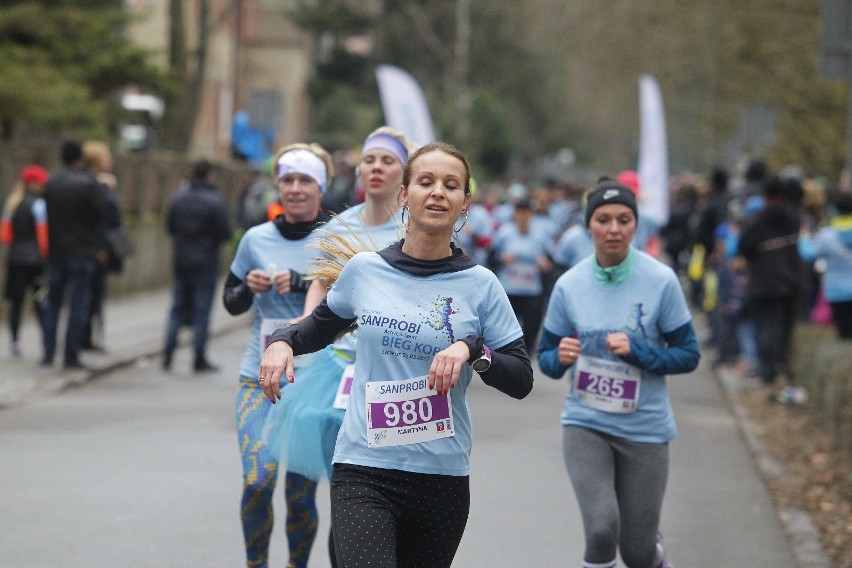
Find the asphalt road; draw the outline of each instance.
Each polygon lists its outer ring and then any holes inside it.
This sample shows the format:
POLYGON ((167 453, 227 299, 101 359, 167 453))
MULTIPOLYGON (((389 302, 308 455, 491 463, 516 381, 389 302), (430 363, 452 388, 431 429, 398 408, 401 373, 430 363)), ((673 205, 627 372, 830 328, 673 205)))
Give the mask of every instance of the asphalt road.
MULTIPOLYGON (((241 330, 212 339, 211 358, 223 366, 220 374, 191 376, 187 350, 179 350, 172 375, 161 372, 156 359, 120 370, 83 385, 0 412, 0 566, 36 568, 153 567, 234 567, 244 565, 239 509, 241 474, 233 417, 238 365, 248 332, 241 330)), ((580 518, 562 461, 559 413, 567 384, 537 374, 534 391, 525 401, 515 401, 477 382, 469 392, 475 430, 471 480, 472 504, 468 526, 454 565, 465 568, 581 566, 583 545, 580 518)), ((681 434, 671 447, 672 464, 664 509, 662 528, 671 561, 680 568, 716 568, 725 566, 796 567, 776 511, 711 372, 704 364, 694 373, 669 379, 681 434)), ((320 488, 321 527, 310 568, 328 568, 325 543, 328 526, 327 484, 320 488)), ((278 514, 269 565, 285 567, 287 559, 283 522, 283 498, 279 490, 275 503, 278 514)))

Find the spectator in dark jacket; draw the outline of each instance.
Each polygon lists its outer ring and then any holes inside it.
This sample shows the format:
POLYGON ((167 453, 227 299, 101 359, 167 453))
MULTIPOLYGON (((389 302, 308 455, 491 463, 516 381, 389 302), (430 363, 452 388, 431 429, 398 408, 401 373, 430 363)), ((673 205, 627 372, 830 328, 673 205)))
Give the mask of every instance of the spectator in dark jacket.
POLYGON ((57 345, 58 320, 66 290, 70 288, 69 311, 63 364, 66 369, 80 369, 84 368, 79 356, 83 339, 82 335, 88 318, 92 295, 92 284, 97 268, 97 256, 100 249, 101 237, 100 229, 107 213, 107 204, 94 176, 82 167, 82 147, 78 141, 66 141, 62 147, 62 160, 65 167, 50 178, 45 187, 44 195, 49 223, 48 295, 44 318, 44 350, 43 365, 52 365, 57 345))
POLYGON ((111 249, 106 235, 107 231, 119 228, 123 224, 120 200, 115 192, 117 182, 113 170, 112 152, 105 142, 97 140, 87 140, 82 145, 84 167, 94 176, 107 207, 105 216, 101 228, 101 234, 99 246, 97 269, 93 278, 91 304, 87 321, 82 334, 81 345, 83 350, 100 352, 104 352, 104 346, 97 341, 106 338, 105 328, 104 305, 107 293, 107 278, 109 273, 120 273, 123 269, 123 261, 111 249))
POLYGON ((727 220, 729 199, 728 190, 728 173, 723 168, 717 167, 712 172, 709 178, 710 193, 704 206, 700 212, 694 241, 704 245, 708 260, 715 247, 715 237, 716 231, 720 224, 727 220))
POLYGON ((799 299, 802 291, 803 265, 797 249, 800 225, 797 211, 785 194, 789 194, 784 181, 777 177, 771 177, 764 186, 765 206, 742 231, 737 251, 747 262, 749 281, 749 296, 754 303, 758 337, 759 374, 765 384, 773 384, 780 373, 790 374, 787 368, 787 357, 799 299))
POLYGON ((164 350, 163 367, 168 370, 171 366, 179 329, 184 322, 191 321, 194 332, 194 371, 199 372, 214 372, 219 369, 206 358, 206 349, 211 309, 218 276, 220 246, 231 238, 232 233, 225 200, 210 180, 212 165, 206 160, 198 160, 193 166, 190 183, 176 195, 172 202, 168 213, 167 228, 173 239, 173 263, 174 275, 172 307, 170 311, 164 350))
POLYGON ((672 267, 678 275, 685 274, 688 262, 688 254, 692 246, 692 236, 690 231, 692 219, 697 216, 696 209, 698 202, 698 191, 692 183, 685 183, 676 194, 672 206, 668 222, 661 230, 660 235, 664 243, 664 249, 669 258, 672 267))

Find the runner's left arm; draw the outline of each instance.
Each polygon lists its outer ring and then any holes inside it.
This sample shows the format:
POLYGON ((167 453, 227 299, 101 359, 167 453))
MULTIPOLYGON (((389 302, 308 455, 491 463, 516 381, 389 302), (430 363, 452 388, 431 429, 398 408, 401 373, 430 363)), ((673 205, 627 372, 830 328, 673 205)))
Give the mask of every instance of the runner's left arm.
POLYGON ((523 399, 530 393, 533 387, 533 373, 529 357, 522 337, 492 351, 491 365, 488 370, 479 373, 484 383, 516 399, 523 399))
POLYGON ((662 375, 692 372, 697 366, 700 358, 700 351, 696 335, 691 321, 674 330, 663 334, 666 345, 661 347, 654 346, 646 341, 630 336, 630 354, 622 358, 627 362, 651 373, 662 375))

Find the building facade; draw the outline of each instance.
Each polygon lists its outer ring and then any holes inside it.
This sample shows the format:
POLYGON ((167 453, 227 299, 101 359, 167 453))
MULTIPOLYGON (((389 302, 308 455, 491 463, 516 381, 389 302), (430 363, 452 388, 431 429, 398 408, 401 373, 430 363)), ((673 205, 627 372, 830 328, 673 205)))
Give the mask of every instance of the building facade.
MULTIPOLYGON (((288 9, 293 7, 294 0, 182 0, 188 53, 197 53, 201 22, 206 11, 207 41, 205 76, 189 151, 190 155, 202 155, 218 159, 231 158, 235 138, 240 139, 245 155, 262 151, 261 146, 272 153, 283 144, 304 140, 307 130, 308 98, 305 86, 311 69, 312 40, 310 36, 293 25, 286 15, 288 9)), ((152 61, 165 67, 168 63, 171 18, 169 13, 173 0, 126 0, 125 6, 134 18, 128 32, 133 42, 151 52, 152 61)))

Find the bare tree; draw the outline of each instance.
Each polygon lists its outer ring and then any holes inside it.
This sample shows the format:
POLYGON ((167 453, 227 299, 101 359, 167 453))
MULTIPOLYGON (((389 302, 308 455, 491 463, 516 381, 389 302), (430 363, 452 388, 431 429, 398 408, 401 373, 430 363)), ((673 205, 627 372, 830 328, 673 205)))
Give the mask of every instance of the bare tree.
POLYGON ((169 67, 179 86, 179 90, 167 107, 164 125, 164 144, 167 149, 184 152, 188 149, 197 115, 206 75, 208 48, 208 39, 210 34, 209 11, 209 0, 199 0, 196 14, 198 35, 193 54, 188 49, 185 0, 170 0, 169 5, 170 28, 169 33, 169 67))

